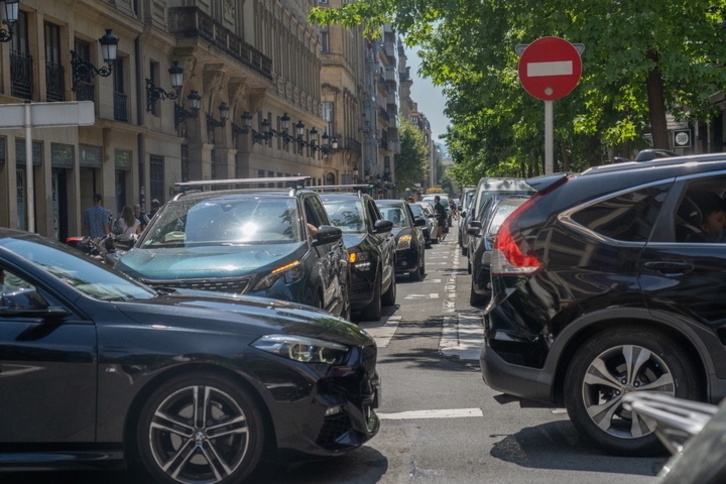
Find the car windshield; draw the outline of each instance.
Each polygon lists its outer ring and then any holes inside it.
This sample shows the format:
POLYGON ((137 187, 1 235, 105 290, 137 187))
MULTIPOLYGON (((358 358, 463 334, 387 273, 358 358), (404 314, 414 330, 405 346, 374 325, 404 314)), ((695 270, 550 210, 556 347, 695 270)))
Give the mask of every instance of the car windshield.
POLYGON ((302 240, 296 200, 288 198, 265 198, 250 196, 243 197, 228 195, 203 199, 182 199, 171 203, 157 215, 141 244, 145 248, 214 245, 288 243, 302 240))
POLYGON ((80 252, 76 254, 71 250, 64 247, 55 247, 56 243, 32 237, 8 238, 0 241, 0 245, 31 262, 41 267, 54 277, 73 287, 87 296, 104 301, 126 301, 138 299, 149 299, 157 296, 153 290, 118 273, 101 266, 90 260, 80 252))
POLYGON ((345 233, 361 233, 365 231, 365 225, 362 204, 357 200, 323 200, 324 206, 329 218, 330 223, 335 227, 339 228, 345 233))
POLYGON ((424 209, 420 205, 414 204, 409 204, 410 207, 415 217, 423 217, 425 216, 424 209))
MULTIPOLYGON (((450 207, 449 199, 445 197, 440 197, 440 201, 443 206, 448 210, 450 207)), ((430 202, 431 204, 435 204, 435 200, 434 197, 424 197, 423 201, 430 202)))
POLYGON ((519 198, 515 199, 500 202, 492 216, 490 220, 487 232, 488 236, 494 236, 505 219, 519 207, 527 199, 523 198, 519 198))
POLYGON ((393 227, 406 227, 411 225, 408 215, 403 206, 389 206, 383 205, 378 207, 383 219, 393 222, 393 227))

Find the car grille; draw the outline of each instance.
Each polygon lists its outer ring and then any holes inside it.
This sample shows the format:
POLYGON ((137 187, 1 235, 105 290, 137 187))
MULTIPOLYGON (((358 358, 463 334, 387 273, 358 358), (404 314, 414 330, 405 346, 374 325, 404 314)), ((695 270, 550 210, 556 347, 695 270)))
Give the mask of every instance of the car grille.
POLYGON ((376 366, 377 350, 376 345, 371 345, 363 348, 363 360, 362 364, 365 370, 370 374, 374 372, 376 366))
POLYGON ((336 440, 351 429, 351 422, 349 416, 343 412, 337 415, 325 417, 323 426, 316 441, 319 446, 327 448, 335 445, 336 440))
POLYGON ((225 278, 201 279, 156 280, 141 279, 141 281, 151 286, 159 286, 179 288, 241 294, 247 292, 251 277, 244 278, 225 278))

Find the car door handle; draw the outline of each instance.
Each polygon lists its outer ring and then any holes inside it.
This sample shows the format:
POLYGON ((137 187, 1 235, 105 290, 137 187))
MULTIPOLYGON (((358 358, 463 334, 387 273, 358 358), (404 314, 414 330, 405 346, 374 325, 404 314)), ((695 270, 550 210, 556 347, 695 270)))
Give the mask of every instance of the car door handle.
POLYGON ((659 272, 665 275, 678 275, 687 273, 694 269, 694 265, 689 262, 665 261, 651 261, 644 264, 647 269, 659 272))

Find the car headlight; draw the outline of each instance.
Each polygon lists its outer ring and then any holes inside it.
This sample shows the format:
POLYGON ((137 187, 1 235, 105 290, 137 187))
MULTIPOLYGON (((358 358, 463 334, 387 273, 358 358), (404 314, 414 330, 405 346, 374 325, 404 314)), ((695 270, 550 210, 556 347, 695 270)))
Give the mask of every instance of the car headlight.
POLYGON ((407 249, 411 247, 411 242, 412 236, 410 235, 404 235, 399 238, 397 245, 397 249, 407 249))
POLYGON ((277 268, 271 271, 268 275, 263 278, 254 286, 253 291, 265 290, 272 286, 279 278, 283 277, 286 284, 290 284, 303 278, 304 274, 304 268, 302 262, 298 260, 277 268))
POLYGON ((350 252, 348 255, 348 262, 355 268, 359 270, 369 270, 371 265, 371 256, 369 252, 365 251, 361 251, 359 252, 350 252))
POLYGON ((332 365, 340 365, 346 361, 349 350, 347 346, 340 344, 308 337, 292 335, 265 335, 252 343, 251 346, 264 351, 296 361, 306 363, 322 363, 332 365))

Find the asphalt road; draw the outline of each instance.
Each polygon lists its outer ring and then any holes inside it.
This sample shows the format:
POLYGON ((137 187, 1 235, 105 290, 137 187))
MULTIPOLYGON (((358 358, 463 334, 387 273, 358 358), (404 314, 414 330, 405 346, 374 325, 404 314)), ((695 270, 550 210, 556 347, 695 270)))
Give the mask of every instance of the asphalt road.
MULTIPOLYGON (((382 403, 377 412, 381 418, 381 429, 378 435, 359 450, 335 459, 278 467, 263 467, 247 482, 290 484, 362 484, 437 483, 474 484, 520 483, 569 484, 640 484, 657 482, 655 476, 667 457, 651 458, 614 457, 604 454, 580 437, 562 410, 521 408, 516 403, 500 404, 493 398, 496 394, 481 381, 477 358, 483 336, 481 326, 481 308, 473 308, 468 304, 470 278, 466 271, 466 256, 461 256, 453 229, 445 242, 426 251, 427 276, 420 282, 412 282, 403 277, 399 279, 397 306, 387 309, 381 322, 361 324, 377 339, 379 347, 378 368, 383 380, 382 403)), ((142 484, 152 482, 130 472, 44 472, 0 474, 0 483, 46 484, 142 484)))

